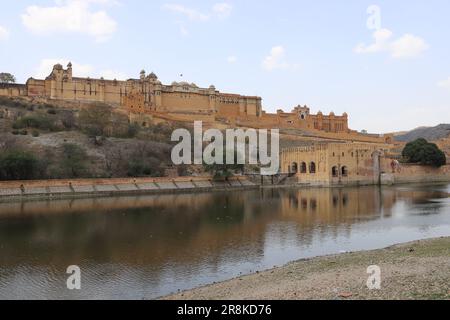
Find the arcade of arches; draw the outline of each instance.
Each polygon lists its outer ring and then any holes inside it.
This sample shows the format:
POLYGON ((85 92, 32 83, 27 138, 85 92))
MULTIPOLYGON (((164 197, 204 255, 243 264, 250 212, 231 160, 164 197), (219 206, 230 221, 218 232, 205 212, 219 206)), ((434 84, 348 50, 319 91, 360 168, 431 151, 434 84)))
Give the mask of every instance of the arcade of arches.
POLYGON ((283 149, 281 153, 281 167, 282 173, 286 173, 297 178, 299 183, 322 184, 320 185, 335 184, 371 184, 378 181, 381 170, 379 165, 380 161, 379 157, 387 151, 389 146, 385 144, 355 143, 320 143, 310 146, 283 149))

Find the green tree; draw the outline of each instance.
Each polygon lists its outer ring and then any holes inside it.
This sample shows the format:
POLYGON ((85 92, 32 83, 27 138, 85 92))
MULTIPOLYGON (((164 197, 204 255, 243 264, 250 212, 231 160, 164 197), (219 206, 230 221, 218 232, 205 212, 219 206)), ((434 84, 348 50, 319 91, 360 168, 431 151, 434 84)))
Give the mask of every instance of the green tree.
POLYGON ((101 103, 93 103, 88 106, 80 111, 79 118, 79 123, 81 128, 90 135, 95 136, 107 136, 108 134, 107 129, 111 124, 113 116, 113 108, 109 105, 101 103))
POLYGON ((0 73, 0 84, 4 84, 15 83, 16 81, 16 80, 15 76, 9 73, 0 73))
POLYGON ((227 164, 227 154, 230 153, 232 154, 233 151, 225 150, 223 153, 223 159, 222 164, 215 163, 211 164, 204 164, 205 170, 213 174, 215 180, 223 180, 233 176, 237 172, 244 172, 244 165, 240 164, 237 164, 238 156, 239 155, 237 151, 234 151, 234 159, 234 164, 227 164))
POLYGON ((81 176, 85 173, 86 169, 85 163, 87 158, 87 154, 85 150, 79 146, 75 144, 65 143, 67 144, 63 144, 63 157, 61 163, 62 168, 68 178, 77 178, 81 176))
POLYGON ((429 165, 437 167, 440 167, 446 164, 446 158, 445 153, 438 148, 436 144, 430 143, 425 139, 421 138, 407 144, 403 150, 402 155, 405 160, 410 163, 419 163, 423 165, 429 165))
POLYGON ((49 116, 42 114, 37 114, 35 115, 30 115, 22 117, 16 120, 13 124, 13 128, 16 129, 32 128, 37 129, 52 131, 57 131, 57 127, 56 127, 54 119, 53 119, 49 116))
POLYGON ((134 159, 128 162, 128 176, 133 177, 146 177, 144 176, 160 177, 164 176, 164 169, 161 161, 152 157, 147 158, 149 159, 134 159))
POLYGON ((32 179, 36 177, 39 171, 39 162, 37 158, 32 154, 27 152, 17 151, 11 151, 0 156, 0 180, 27 180, 32 179))

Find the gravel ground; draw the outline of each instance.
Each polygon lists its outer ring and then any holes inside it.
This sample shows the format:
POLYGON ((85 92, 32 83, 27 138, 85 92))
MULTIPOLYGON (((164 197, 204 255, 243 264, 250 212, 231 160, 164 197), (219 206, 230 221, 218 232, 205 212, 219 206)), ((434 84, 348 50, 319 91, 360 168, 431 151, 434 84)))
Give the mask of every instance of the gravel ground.
POLYGON ((297 261, 279 268, 246 276, 196 289, 164 298, 164 299, 197 300, 227 300, 234 299, 241 300, 252 299, 256 300, 275 299, 300 300, 315 299, 340 300, 372 299, 450 299, 450 238, 441 238, 398 245, 379 250, 342 254, 297 261), (366 285, 369 275, 366 268, 374 264, 381 268, 381 290, 369 290, 366 285))

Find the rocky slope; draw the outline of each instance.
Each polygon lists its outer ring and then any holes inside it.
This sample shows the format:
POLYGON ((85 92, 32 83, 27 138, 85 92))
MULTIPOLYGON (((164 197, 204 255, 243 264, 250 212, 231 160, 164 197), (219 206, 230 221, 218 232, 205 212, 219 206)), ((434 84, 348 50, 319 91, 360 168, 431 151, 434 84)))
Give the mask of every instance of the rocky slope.
POLYGON ((450 124, 441 124, 434 127, 423 127, 417 128, 408 132, 399 134, 395 136, 395 140, 402 142, 410 142, 415 140, 419 138, 424 138, 430 141, 435 141, 446 138, 450 136, 450 124))

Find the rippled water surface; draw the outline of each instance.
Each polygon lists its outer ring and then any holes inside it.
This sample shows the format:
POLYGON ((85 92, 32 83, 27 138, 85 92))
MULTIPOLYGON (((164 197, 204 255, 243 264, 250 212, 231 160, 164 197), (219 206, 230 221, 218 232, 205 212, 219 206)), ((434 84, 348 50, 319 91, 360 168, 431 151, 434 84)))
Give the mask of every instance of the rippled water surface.
POLYGON ((0 203, 0 299, 147 299, 265 269, 302 258, 348 251, 380 248, 396 243, 440 236, 450 236, 450 185, 417 186, 413 185, 381 188, 375 187, 332 189, 271 189, 240 192, 125 197, 8 203, 0 203), (68 265, 78 265, 82 271, 82 290, 69 292, 66 287, 68 265))

